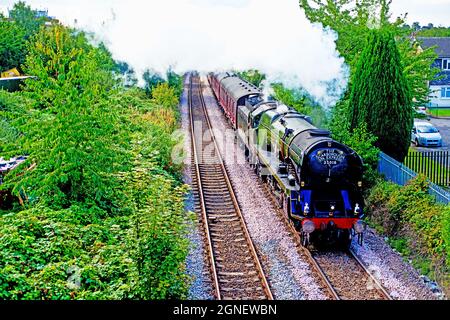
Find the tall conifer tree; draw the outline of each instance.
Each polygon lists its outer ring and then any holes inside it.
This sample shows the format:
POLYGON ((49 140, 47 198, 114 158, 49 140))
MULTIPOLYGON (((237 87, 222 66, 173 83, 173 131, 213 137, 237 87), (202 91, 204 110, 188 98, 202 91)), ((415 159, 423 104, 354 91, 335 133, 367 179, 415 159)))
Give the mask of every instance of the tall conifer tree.
POLYGON ((350 100, 350 112, 349 116, 352 130, 365 122, 368 130, 378 137, 377 146, 383 151, 397 160, 402 162, 406 156, 408 151, 413 120, 413 112, 411 94, 404 74, 399 53, 394 36, 390 31, 383 29, 370 31, 366 46, 359 59, 353 81, 350 100))

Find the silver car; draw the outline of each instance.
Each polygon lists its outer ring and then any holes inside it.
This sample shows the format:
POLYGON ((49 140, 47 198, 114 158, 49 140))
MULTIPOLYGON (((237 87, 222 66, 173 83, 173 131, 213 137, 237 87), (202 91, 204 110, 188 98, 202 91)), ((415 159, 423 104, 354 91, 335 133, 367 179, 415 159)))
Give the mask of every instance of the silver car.
POLYGON ((425 122, 415 122, 413 127, 411 136, 411 140, 416 146, 435 147, 442 147, 442 138, 440 134, 438 129, 434 127, 431 123, 425 122))

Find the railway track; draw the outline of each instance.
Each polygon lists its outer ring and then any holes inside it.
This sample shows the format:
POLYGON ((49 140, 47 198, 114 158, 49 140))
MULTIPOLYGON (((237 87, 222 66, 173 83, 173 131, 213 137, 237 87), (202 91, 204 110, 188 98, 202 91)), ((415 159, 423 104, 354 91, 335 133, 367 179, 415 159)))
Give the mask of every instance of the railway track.
POLYGON ((333 288, 334 294, 334 298, 338 300, 393 300, 390 296, 378 281, 351 250, 347 251, 324 251, 318 252, 304 249, 309 251, 310 255, 316 262, 326 277, 333 288))
POLYGON ((204 227, 215 296, 217 300, 248 300, 265 299, 272 300, 273 296, 256 251, 249 234, 216 142, 208 116, 204 100, 200 78, 194 74, 190 74, 188 102, 190 114, 193 169, 193 177, 194 195, 197 200, 197 211, 201 214, 204 227))
MULTIPOLYGON (((320 279, 323 284, 323 289, 328 291, 330 299, 341 300, 390 300, 392 299, 386 291, 378 281, 351 250, 347 252, 337 251, 329 252, 311 251, 303 247, 298 233, 292 224, 285 215, 279 208, 278 203, 269 189, 266 183, 261 182, 266 194, 271 200, 277 212, 291 232, 300 254, 308 260, 313 268, 313 273, 320 279)), ((214 140, 214 136, 209 133, 205 134, 205 130, 211 131, 211 126, 207 117, 207 113, 201 92, 201 88, 199 88, 200 92, 199 94, 201 101, 203 112, 199 117, 205 117, 200 122, 206 121, 208 129, 203 130, 204 139, 208 145, 213 142, 215 146, 213 151, 214 155, 206 154, 202 154, 202 165, 211 161, 216 164, 220 164, 222 168, 216 168, 213 170, 202 168, 197 169, 202 174, 215 171, 222 171, 226 175, 226 171, 214 140)), ((218 199, 217 203, 221 203, 225 204, 230 198, 234 198, 234 205, 240 217, 240 223, 244 228, 249 239, 242 216, 234 196, 225 195, 225 199, 218 199)), ((226 185, 223 182, 223 178, 220 179, 220 190, 233 190, 230 181, 226 176, 226 185)), ((262 281, 264 290, 268 288, 267 281, 262 281)), ((253 248, 252 256, 258 261, 257 255, 253 248)), ((264 279, 264 274, 261 268, 259 279, 264 279)), ((195 122, 192 117, 197 114, 191 111, 191 123, 195 122)), ((220 280, 216 280, 216 288, 220 288, 220 280)), ((214 258, 212 255, 210 264, 214 266, 214 258)), ((190 95, 190 107, 194 104, 190 95)), ((215 296, 220 296, 221 292, 217 292, 215 296)), ((201 151, 204 146, 197 146, 201 151)), ((241 298, 244 299, 249 298, 247 295, 241 298)), ((191 93, 195 91, 191 86, 191 93)), ((194 163, 199 163, 197 158, 194 163)), ((243 283, 241 278, 238 283, 243 283)), ((209 221, 205 217, 203 221, 209 221)), ((232 290, 224 290, 229 293, 232 290)), ((253 279, 256 284, 256 277, 253 279)), ((201 176, 197 180, 201 181, 201 176)), ((226 280, 225 283, 231 283, 226 280)), ((204 228, 208 229, 209 225, 204 228)), ((193 137, 192 141, 196 141, 193 137)), ((214 241, 211 239, 209 243, 214 241)))
POLYGON ((322 282, 330 297, 335 300, 393 300, 388 293, 352 250, 344 251, 312 251, 302 246, 300 236, 292 224, 278 206, 278 203, 270 191, 266 183, 261 182, 266 194, 271 200, 278 214, 283 220, 296 242, 300 253, 308 259, 316 274, 322 282))

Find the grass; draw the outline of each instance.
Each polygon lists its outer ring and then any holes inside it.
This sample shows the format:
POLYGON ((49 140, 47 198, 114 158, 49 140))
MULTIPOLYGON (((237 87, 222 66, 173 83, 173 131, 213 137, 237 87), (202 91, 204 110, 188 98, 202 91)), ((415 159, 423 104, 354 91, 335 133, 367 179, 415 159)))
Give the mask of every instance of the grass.
POLYGON ((428 108, 428 113, 432 115, 432 116, 445 117, 450 117, 450 108, 430 108, 429 110, 428 108))
MULTIPOLYGON (((439 179, 443 176, 450 177, 450 169, 444 166, 430 158, 425 156, 421 157, 421 153, 411 148, 408 153, 408 156, 417 156, 417 158, 411 159, 409 161, 405 160, 405 163, 408 167, 416 172, 425 174, 433 183, 439 184, 439 179), (435 173, 431 176, 430 173, 435 173)), ((450 181, 447 181, 447 185, 445 187, 449 186, 450 181)))

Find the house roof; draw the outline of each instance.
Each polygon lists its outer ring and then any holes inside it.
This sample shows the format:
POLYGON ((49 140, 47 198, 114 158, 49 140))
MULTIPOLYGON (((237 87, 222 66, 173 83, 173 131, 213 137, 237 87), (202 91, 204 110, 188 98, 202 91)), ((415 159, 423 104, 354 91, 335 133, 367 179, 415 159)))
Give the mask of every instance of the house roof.
POLYGON ((435 50, 439 57, 439 58, 446 57, 450 57, 450 37, 418 37, 417 39, 420 43, 422 48, 426 49, 434 46, 438 46, 435 50))

